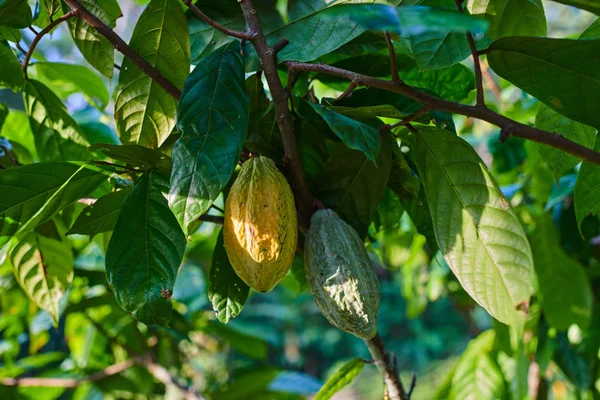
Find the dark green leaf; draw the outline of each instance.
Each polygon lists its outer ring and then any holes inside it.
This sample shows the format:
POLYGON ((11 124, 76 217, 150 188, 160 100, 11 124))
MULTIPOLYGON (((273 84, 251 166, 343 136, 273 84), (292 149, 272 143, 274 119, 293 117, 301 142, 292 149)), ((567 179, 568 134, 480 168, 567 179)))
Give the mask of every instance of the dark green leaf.
POLYGON ((190 223, 206 212, 229 180, 237 164, 247 132, 249 116, 249 103, 244 84, 244 71, 239 42, 232 42, 203 60, 194 70, 186 81, 178 108, 178 127, 182 135, 173 148, 173 171, 171 177, 171 189, 169 195, 169 203, 185 232, 190 223))
POLYGON ((387 185, 398 197, 410 201, 416 201, 418 198, 420 187, 420 182, 418 177, 413 173, 398 146, 394 146, 392 154, 392 162, 389 179, 387 185))
POLYGON ((567 5, 583 9, 596 14, 600 16, 600 3, 596 0, 553 0, 553 1, 567 5))
POLYGON ((554 356, 554 360, 567 377, 577 389, 583 392, 589 390, 592 383, 592 373, 589 361, 584 358, 583 355, 576 351, 570 343, 566 335, 567 334, 559 334, 557 339, 558 345, 554 356))
POLYGON ((25 80, 22 68, 16 56, 10 48, 2 43, 0 43, 0 60, 3 60, 0 64, 0 88, 5 87, 11 89, 14 93, 22 90, 25 84, 25 80))
POLYGON ((0 26, 0 40, 5 40, 16 43, 20 41, 21 39, 21 34, 19 30, 14 28, 9 28, 4 26, 0 26))
POLYGON ((143 175, 129 194, 122 208, 106 252, 106 269, 108 280, 119 304, 141 322, 150 325, 165 325, 170 321, 172 306, 170 299, 174 286, 176 274, 182 260, 186 244, 186 239, 166 200, 165 195, 168 190, 168 180, 156 171, 149 171, 143 175))
MULTIPOLYGON (((579 229, 581 229, 581 225, 586 216, 597 214, 600 210, 600 187, 597 182, 600 182, 600 168, 599 166, 584 162, 579 172, 574 190, 574 203, 577 222, 579 229)), ((600 139, 596 138, 595 150, 600 152, 600 139)))
POLYGON ((7 194, 0 205, 0 246, 4 245, 13 235, 33 229, 70 204, 89 194, 107 179, 106 171, 98 168, 67 163, 37 163, 0 171, 0 192, 7 194))
POLYGON ((61 7, 60 0, 43 0, 44 4, 44 5, 49 16, 53 16, 60 8, 61 7))
POLYGON ((380 135, 378 130, 368 125, 332 111, 325 107, 315 103, 308 102, 312 107, 326 122, 334 133, 351 149, 358 150, 364 153, 368 159, 376 163, 376 159, 380 149, 381 145, 380 135))
POLYGON ((111 22, 110 26, 114 28, 116 25, 116 20, 123 16, 122 12, 118 3, 118 0, 98 0, 98 3, 107 14, 111 22))
POLYGON ((112 231, 116 223, 121 209, 129 192, 128 190, 121 190, 116 192, 112 192, 100 198, 93 204, 83 209, 71 227, 66 233, 68 235, 75 234, 90 235, 92 236, 98 233, 112 231))
POLYGON ((474 0, 469 2, 469 9, 473 15, 480 15, 490 22, 489 36, 494 40, 507 36, 546 36, 546 20, 544 12, 544 8, 541 0, 474 0))
POLYGON ((54 91, 60 93, 64 99, 73 93, 79 92, 83 94, 91 105, 104 109, 109 103, 109 95, 108 90, 102 79, 88 68, 81 65, 47 62, 39 62, 34 65, 40 81, 48 86, 52 87, 54 91))
POLYGON ((249 293, 249 288, 236 274, 231 265, 223 244, 223 234, 221 230, 219 234, 213 253, 212 263, 209 274, 210 281, 208 291, 208 296, 212 304, 217 318, 223 323, 227 323, 234 318, 238 316, 243 308, 249 293))
POLYGON ((32 24, 32 13, 27 1, 21 0, 0 0, 0 25, 6 26, 10 28, 15 28, 19 29, 26 28, 32 24))
MULTIPOLYGON (((74 17, 67 21, 71 35, 84 58, 95 68, 106 77, 112 78, 114 67, 114 47, 106 38, 99 33, 80 17, 74 17)), ((96 0, 79 0, 79 3, 105 24, 111 26, 111 19, 96 0)), ((66 5, 62 9, 69 9, 66 5)))
POLYGON ((409 40, 413 56, 421 71, 432 70, 449 67, 466 59, 471 53, 468 41, 466 35, 462 33, 448 32, 440 32, 424 33, 417 35, 411 35, 409 40))
POLYGON ((600 37, 600 18, 594 21, 579 37, 579 39, 599 39, 600 37))
POLYGON ((600 113, 595 111, 600 103, 600 60, 595 56, 600 50, 600 40, 577 40, 523 37, 508 37, 491 43, 488 59, 491 68, 498 74, 556 111, 569 118, 594 127, 600 127, 600 113), (556 79, 560 77, 556 84, 548 84, 556 79))
POLYGON ((81 129, 83 135, 86 139, 91 145, 100 144, 110 144, 117 145, 119 144, 119 140, 116 134, 116 132, 107 125, 96 121, 91 121, 87 122, 80 122, 79 125, 81 129))
POLYGON ((414 156, 425 191, 433 220, 437 242, 448 264, 466 292, 500 322, 511 325, 520 325, 524 316, 518 309, 528 304, 533 288, 533 262, 530 247, 520 224, 485 165, 471 146, 462 139, 438 128, 422 128, 416 135, 415 152, 414 156), (484 281, 479 278, 485 276, 484 281))
POLYGON ((384 135, 381 150, 377 158, 377 166, 359 151, 353 150, 341 144, 334 146, 329 158, 320 172, 312 179, 312 188, 315 195, 326 207, 334 210, 356 229, 360 236, 364 236, 385 190, 389 177, 392 160, 392 147, 396 144, 388 135, 384 135))
POLYGON ((89 151, 99 151, 108 157, 114 160, 121 161, 130 166, 145 171, 156 168, 168 174, 171 172, 172 158, 158 150, 151 149, 135 144, 125 145, 103 144, 97 144, 89 147, 89 151))
POLYGON ((561 247, 559 234, 549 215, 545 214, 535 219, 535 229, 530 237, 535 263, 535 269, 537 276, 544 314, 550 326, 558 330, 566 330, 573 324, 579 325, 581 329, 587 328, 592 314, 593 298, 589 282, 584 269, 578 262, 567 255, 561 247))
POLYGON ((20 241, 11 252, 10 257, 18 282, 30 298, 37 306, 51 314, 55 326, 58 325, 59 309, 59 302, 69 287, 73 277, 74 261, 70 241, 64 238, 58 240, 45 237, 35 232, 31 232, 20 241))
POLYGON ((352 360, 344 365, 331 377, 327 381, 315 396, 314 400, 328 400, 332 398, 334 394, 340 391, 344 387, 348 385, 362 370, 365 364, 364 360, 357 358, 352 360))
MULTIPOLYGON (((542 105, 536 117, 535 123, 535 127, 548 132, 559 134, 569 140, 589 148, 593 147, 597 130, 578 122, 568 119, 547 106, 542 105)), ((565 173, 580 162, 578 158, 555 148, 544 145, 539 145, 539 150, 543 158, 551 166, 555 173, 556 181, 565 173)))
MULTIPOLYGON (((176 124, 177 101, 150 77, 143 72, 129 59, 124 59, 116 91, 115 106, 115 119, 119 135, 123 144, 138 144, 152 148, 158 148, 171 133, 176 124)), ((181 6, 178 2, 170 0, 152 0, 139 18, 129 44, 143 58, 173 84, 180 89, 189 75, 190 57, 189 37, 185 15, 181 6)))

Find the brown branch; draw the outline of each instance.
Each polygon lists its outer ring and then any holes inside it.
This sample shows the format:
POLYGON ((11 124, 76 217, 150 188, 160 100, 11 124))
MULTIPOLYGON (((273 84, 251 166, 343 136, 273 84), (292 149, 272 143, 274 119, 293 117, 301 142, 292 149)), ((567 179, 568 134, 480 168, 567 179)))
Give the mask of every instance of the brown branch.
POLYGON ((411 98, 431 110, 440 110, 476 118, 490 123, 499 127, 511 135, 516 136, 539 143, 545 144, 563 151, 595 165, 600 165, 600 153, 560 136, 523 124, 501 115, 485 107, 471 106, 445 100, 422 92, 418 89, 404 83, 396 83, 372 77, 335 67, 321 64, 312 64, 289 61, 284 64, 293 71, 316 72, 339 77, 363 86, 369 86, 397 93, 411 98))
MULTIPOLYGON (((474 70, 476 79, 476 83, 477 93, 476 102, 477 106, 481 107, 485 107, 484 94, 481 66, 480 64, 479 55, 472 35, 469 31, 466 34, 467 39, 472 55, 474 66, 474 70)), ((456 7, 459 13, 463 13, 462 0, 455 0, 456 7)))
POLYGON ((206 23, 221 32, 229 36, 235 37, 244 40, 251 40, 256 34, 252 32, 244 32, 233 30, 215 21, 209 17, 205 14, 192 3, 192 0, 183 0, 183 3, 197 16, 206 23))
POLYGON ((392 78, 393 83, 394 82, 401 82, 401 81, 398 74, 397 62, 395 50, 393 44, 393 43, 388 32, 385 32, 384 35, 387 43, 390 59, 390 66, 392 78))
POLYGON ((0 380, 0 385, 5 386, 34 387, 55 387, 74 388, 85 382, 94 382, 110 376, 118 374, 135 365, 140 365, 144 363, 144 359, 140 357, 137 357, 120 362, 107 367, 102 370, 88 376, 80 378, 45 378, 35 377, 13 378, 4 378, 0 380))
POLYGON ((292 185, 296 198, 296 203, 300 228, 305 231, 308 227, 314 208, 311 194, 304 176, 302 165, 296 145, 292 115, 288 107, 287 94, 278 76, 275 50, 268 45, 256 12, 250 0, 239 0, 247 24, 250 31, 256 34, 251 41, 261 61, 265 77, 269 86, 275 108, 277 122, 281 133, 282 141, 285 152, 285 163, 288 167, 291 177, 292 185))
POLYGON ((369 340, 365 340, 367 347, 373 358, 375 365, 383 376, 387 395, 390 400, 406 400, 410 399, 410 394, 406 392, 400 380, 395 361, 386 350, 383 342, 378 333, 375 337, 369 340))
POLYGON ((38 33, 34 30, 32 31, 36 32, 36 35, 32 41, 26 54, 22 67, 25 78, 28 79, 27 68, 33 53, 39 41, 48 33, 53 30, 56 26, 65 21, 75 16, 77 14, 72 10, 65 14, 61 17, 53 21, 46 27, 38 33))
POLYGON ((416 120, 425 114, 429 111, 427 108, 423 107, 416 112, 414 114, 410 115, 401 121, 397 123, 393 124, 384 125, 379 128, 379 131, 382 132, 388 131, 401 126, 404 126, 416 120))
POLYGON ((350 83, 350 84, 344 92, 333 101, 336 102, 336 103, 343 100, 352 94, 352 93, 357 87, 357 85, 353 82, 350 83))
POLYGON ((205 214, 203 215, 202 215, 198 218, 200 221, 209 222, 216 224, 221 224, 221 226, 224 222, 224 217, 222 216, 217 216, 205 214))
POLYGON ((155 68, 145 60, 128 45, 111 29, 84 7, 76 0, 64 0, 71 8, 80 17, 111 43, 115 48, 129 59, 143 72, 162 87, 166 92, 179 101, 181 90, 174 85, 155 68))

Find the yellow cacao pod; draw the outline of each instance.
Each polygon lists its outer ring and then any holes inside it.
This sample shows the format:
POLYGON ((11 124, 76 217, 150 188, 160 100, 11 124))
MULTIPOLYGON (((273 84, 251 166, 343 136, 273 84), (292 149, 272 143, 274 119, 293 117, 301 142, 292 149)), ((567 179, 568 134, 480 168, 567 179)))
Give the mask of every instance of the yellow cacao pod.
POLYGON ((356 231, 332 210, 319 210, 312 216, 310 228, 307 233, 305 247, 305 265, 308 279, 315 302, 325 317, 336 327, 363 339, 372 339, 377 334, 377 317, 380 299, 379 282, 363 243, 356 231))
POLYGON ((271 159, 259 156, 245 162, 227 197, 223 230, 225 248, 232 266, 236 273, 248 286, 257 291, 265 293, 270 291, 290 269, 293 261, 297 244, 297 218, 293 194, 285 178, 276 167, 271 159))

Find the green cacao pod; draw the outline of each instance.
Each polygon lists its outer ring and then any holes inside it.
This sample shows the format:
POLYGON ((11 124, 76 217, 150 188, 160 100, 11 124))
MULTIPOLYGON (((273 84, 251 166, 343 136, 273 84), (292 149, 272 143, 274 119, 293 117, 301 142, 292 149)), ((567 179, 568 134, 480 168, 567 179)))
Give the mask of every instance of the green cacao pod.
POLYGON ((271 159, 261 156, 250 159, 243 164, 240 173, 234 183, 227 198, 223 231, 225 248, 232 266, 236 273, 248 286, 257 291, 265 293, 270 291, 290 269, 293 261, 297 244, 297 218, 293 194, 285 178, 276 167, 271 159))
POLYGON ((305 264, 308 278, 316 304, 327 319, 336 327, 363 339, 372 339, 377 334, 377 317, 380 297, 379 282, 374 271, 363 243, 356 231, 332 210, 319 210, 312 216, 310 228, 307 233, 305 247, 305 264))

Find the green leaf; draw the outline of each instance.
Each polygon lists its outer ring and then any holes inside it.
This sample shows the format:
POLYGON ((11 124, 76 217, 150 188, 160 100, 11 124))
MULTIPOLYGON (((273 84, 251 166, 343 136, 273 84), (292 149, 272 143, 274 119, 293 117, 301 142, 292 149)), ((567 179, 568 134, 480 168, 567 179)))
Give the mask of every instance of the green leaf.
POLYGON ((0 42, 0 58, 2 61, 0 64, 0 88, 5 87, 10 89, 15 93, 23 89, 25 82, 23 71, 19 62, 16 56, 8 46, 0 42))
POLYGON ((599 39, 600 37, 600 18, 594 21, 579 37, 579 39, 599 39))
POLYGON ((359 151, 353 150, 341 144, 334 146, 327 161, 320 172, 313 179, 311 188, 316 198, 323 202, 326 208, 330 208, 337 212, 345 220, 356 229, 360 236, 364 236, 385 190, 390 172, 392 160, 392 147, 396 145, 389 135, 385 135, 377 160, 377 166, 359 151))
POLYGON ((356 376, 361 372, 365 364, 364 360, 357 358, 350 361, 344 365, 332 376, 331 376, 315 396, 314 400, 328 400, 332 398, 334 394, 340 391, 344 387, 351 383, 356 376))
POLYGON ((491 43, 488 59, 491 68, 499 75, 566 117, 594 127, 600 127, 600 114, 595 111, 600 103, 600 60, 596 56, 600 50, 600 40, 578 40, 520 37, 509 37, 491 43))
MULTIPOLYGON (((76 45, 81 52, 84 58, 95 68, 106 77, 112 78, 114 66, 114 47, 106 38, 99 33, 80 17, 78 16, 74 18, 70 18, 67 22, 71 34, 76 45)), ((105 24, 111 26, 111 19, 96 0, 79 0, 79 3, 105 24)), ((62 9, 68 8, 65 4, 62 9)))
POLYGON ((156 171, 149 171, 142 176, 127 197, 120 213, 106 252, 106 270, 108 281, 114 292, 118 303, 138 320, 148 325, 165 325, 170 321, 172 306, 170 300, 177 272, 182 260, 186 244, 186 239, 177 221, 168 206, 165 194, 168 190, 168 180, 156 171))
POLYGON ((530 247, 521 226, 492 176, 473 148, 462 139, 438 128, 422 128, 415 135, 415 160, 431 212, 437 242, 448 264, 466 292, 495 318, 508 325, 519 325, 525 315, 517 310, 528 304, 533 288, 533 262, 530 247))
POLYGON ((420 6, 404 7, 397 7, 381 4, 343 4, 330 7, 323 15, 328 18, 337 17, 336 23, 348 21, 353 22, 366 29, 378 31, 385 31, 395 33, 402 37, 420 34, 426 32, 467 32, 471 31, 486 32, 488 25, 486 21, 456 12, 420 6))
POLYGON ((592 363, 588 360, 569 343, 569 340, 566 334, 559 334, 557 338, 558 346, 554 356, 554 360, 559 367, 564 373, 571 383, 580 391, 585 392, 591 387, 593 381, 592 372, 592 363))
POLYGON ((398 147, 399 146, 394 146, 392 154, 392 162, 389 179, 387 185, 398 197, 410 201, 416 201, 418 198, 420 187, 420 181, 410 168, 404 156, 398 147))
POLYGON ((413 56, 420 70, 433 70, 448 67, 460 62, 467 58, 471 53, 468 41, 466 35, 462 33, 446 32, 434 32, 430 33, 425 33, 417 35, 411 35, 409 41, 413 56))
POLYGON ((92 166, 83 166, 67 163, 37 163, 0 171, 0 192, 7 194, 0 205, 0 246, 4 245, 13 235, 33 229, 50 218, 55 214, 77 200, 88 195, 107 179, 106 171, 92 166))
POLYGON ((108 16, 111 22, 110 26, 113 28, 116 27, 116 23, 117 19, 123 16, 122 12, 118 3, 118 0, 97 0, 99 4, 108 16))
POLYGON ((559 234, 552 220, 549 215, 545 214, 535 218, 535 228, 530 237, 535 263, 535 269, 538 279, 539 289, 542 299, 542 308, 549 325, 558 330, 566 330, 573 324, 579 325, 581 329, 586 330, 592 314, 593 298, 589 281, 584 268, 575 260, 567 255, 561 247, 559 234))
POLYGON ((231 265, 223 244, 223 234, 221 230, 219 234, 213 253, 212 262, 209 274, 210 281, 208 291, 208 296, 217 317, 221 322, 225 324, 239 315, 243 308, 248 296, 249 288, 236 274, 231 265))
POLYGON ((20 41, 21 39, 21 34, 19 30, 14 28, 9 28, 4 26, 0 26, 0 40, 5 40, 16 43, 20 41))
POLYGON ((343 141, 345 145, 351 149, 358 150, 364 153, 368 159, 376 163, 376 159, 381 147, 380 135, 378 130, 368 125, 332 111, 325 107, 315 103, 307 102, 321 116, 336 135, 343 141))
POLYGON ((160 170, 168 174, 171 172, 172 159, 167 155, 159 151, 138 145, 133 144, 129 145, 97 144, 89 147, 89 151, 99 151, 108 157, 114 160, 121 161, 131 167, 146 171, 155 168, 160 170))
POLYGON ((108 90, 101 78, 85 66, 79 65, 49 62, 38 62, 34 64, 37 74, 37 78, 46 85, 52 87, 54 91, 60 93, 61 97, 65 98, 74 93, 82 93, 86 98, 89 104, 104 109, 108 104, 110 100, 108 90))
MULTIPOLYGON (((127 57, 123 62, 116 91, 115 106, 115 119, 119 136, 124 144, 137 144, 152 148, 158 148, 172 132, 176 121, 177 101, 150 77, 140 70, 127 57)), ((181 6, 178 2, 170 0, 152 0, 139 18, 129 44, 145 60, 178 88, 182 87, 189 73, 190 63, 190 50, 189 37, 185 15, 181 6)))
POLYGON ((30 118, 31 129, 34 133, 37 151, 42 161, 82 161, 91 159, 91 155, 86 150, 88 143, 80 129, 58 97, 46 86, 36 80, 29 80, 25 86, 24 95, 25 108, 30 118))
POLYGON ((120 143, 115 131, 107 125, 96 121, 92 120, 88 122, 80 122, 79 125, 81 129, 83 135, 86 139, 91 145, 100 144, 112 144, 117 145, 120 143))
POLYGON ((58 240, 45 237, 35 232, 29 232, 15 247, 11 252, 10 258, 17 280, 25 292, 36 305, 51 315, 55 326, 58 326, 59 310, 59 302, 66 292, 73 278, 74 260, 70 242, 65 238, 58 240))
MULTIPOLYGON (((567 118, 548 107, 542 105, 535 119, 535 127, 552 133, 559 134, 569 140, 589 148, 593 147, 597 130, 593 128, 567 118)), ((572 168, 580 162, 578 158, 555 148, 545 145, 540 144, 538 148, 543 158, 551 166, 555 173, 555 177, 557 181, 564 173, 572 168)))
POLYGON ((489 35, 493 40, 508 36, 546 36, 547 32, 544 8, 541 0, 472 0, 468 2, 471 14, 485 17, 490 23, 489 35))
POLYGON ((596 0, 553 0, 553 1, 567 5, 575 7, 586 10, 600 16, 600 3, 596 0))
POLYGON ((199 63, 186 81, 178 108, 178 127, 182 135, 173 148, 173 167, 169 197, 169 204, 185 232, 190 223, 207 211, 229 180, 237 164, 247 132, 249 117, 249 101, 245 91, 244 69, 239 42, 231 42, 199 63))
MULTIPOLYGON (((579 172, 574 190, 574 204, 576 217, 578 226, 581 232, 581 225, 583 221, 587 216, 597 214, 600 210, 600 187, 597 182, 600 182, 600 166, 584 162, 581 167, 579 172)), ((596 138, 596 143, 593 150, 600 151, 600 138, 596 138)))
POLYGON ((59 10, 61 6, 60 0, 43 0, 44 4, 44 5, 49 16, 54 16, 59 10))
POLYGON ((6 118, 0 132, 0 136, 7 138, 13 143, 18 143, 28 151, 34 159, 38 159, 33 134, 30 126, 29 119, 25 113, 17 110, 11 109, 6 118))
POLYGON ((128 190, 119 190, 121 191, 112 192, 100 198, 93 204, 84 208, 79 215, 71 227, 66 233, 66 235, 77 234, 92 236, 99 233, 106 232, 114 230, 120 211, 129 192, 128 190))
POLYGON ((7 27, 20 29, 29 27, 32 23, 32 13, 27 1, 21 0, 0 0, 0 24, 7 27))
POLYGON ((202 330, 230 343, 233 348, 243 354, 257 360, 266 360, 268 353, 268 345, 263 339, 243 332, 235 328, 231 325, 225 325, 212 320, 208 320, 206 326, 202 326, 202 330))

